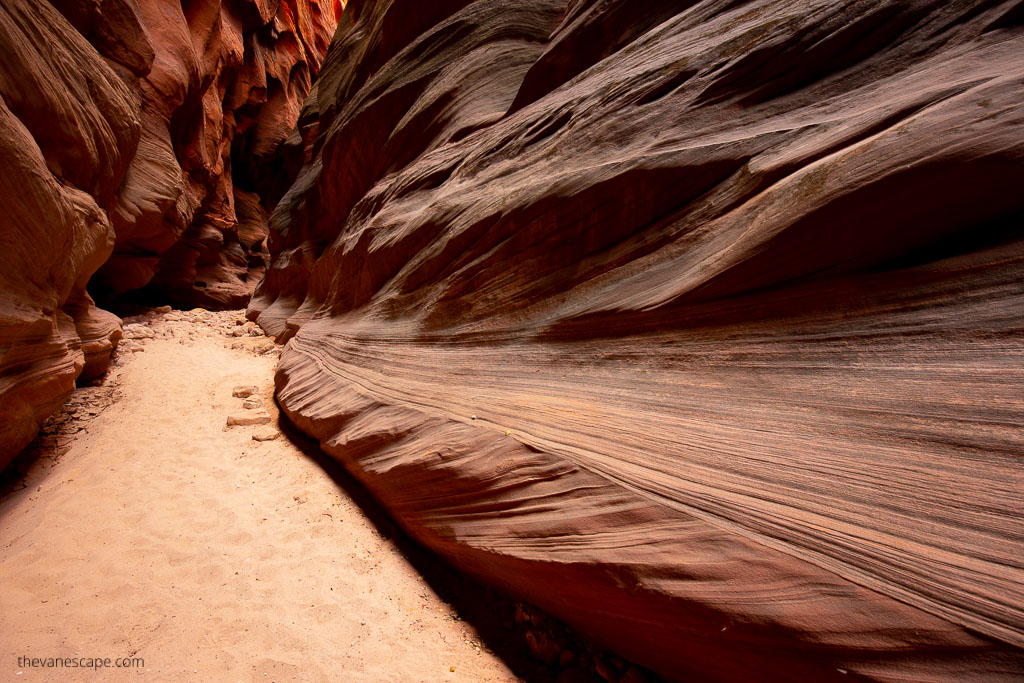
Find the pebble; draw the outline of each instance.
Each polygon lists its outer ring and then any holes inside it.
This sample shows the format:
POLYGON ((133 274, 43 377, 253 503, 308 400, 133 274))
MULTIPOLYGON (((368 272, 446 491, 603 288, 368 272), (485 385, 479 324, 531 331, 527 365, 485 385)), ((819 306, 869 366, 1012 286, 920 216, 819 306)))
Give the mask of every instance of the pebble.
POLYGON ((235 386, 232 391, 232 396, 239 398, 246 398, 258 393, 258 387, 251 385, 241 385, 239 386, 235 386))
POLYGON ((261 408, 263 407, 263 402, 260 398, 256 397, 244 399, 243 408, 249 410, 261 408))
POLYGON ((256 441, 261 442, 276 440, 281 435, 278 431, 272 427, 266 427, 261 429, 252 435, 252 439, 256 441))
POLYGON ((259 342, 253 347, 254 352, 258 354, 265 354, 275 349, 276 345, 273 341, 269 339, 264 340, 259 342))
POLYGON ((124 339, 150 339, 154 337, 156 333, 146 325, 135 323, 124 325, 122 334, 124 339))
POLYGON ((242 426, 266 424, 271 422, 271 416, 264 410, 254 410, 241 413, 236 413, 228 416, 226 422, 227 426, 242 426))

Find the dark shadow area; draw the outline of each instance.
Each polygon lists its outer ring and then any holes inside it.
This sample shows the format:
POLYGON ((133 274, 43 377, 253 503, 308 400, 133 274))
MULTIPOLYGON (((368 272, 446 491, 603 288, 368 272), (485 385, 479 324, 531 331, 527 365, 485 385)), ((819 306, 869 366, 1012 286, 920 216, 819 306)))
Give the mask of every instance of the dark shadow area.
POLYGON ((320 466, 363 512, 383 538, 392 540, 397 548, 442 600, 452 606, 451 619, 466 621, 476 629, 485 648, 503 660, 516 676, 532 683, 601 683, 605 681, 632 683, 662 680, 650 672, 610 654, 537 608, 517 601, 502 592, 468 578, 441 558, 418 544, 393 522, 383 506, 366 491, 345 469, 343 465, 323 453, 318 443, 298 430, 282 411, 278 426, 283 435, 307 457, 320 466), (552 645, 556 639, 567 644, 559 654, 552 645))
POLYGON ((1001 247, 1005 248, 1024 237, 1024 210, 1019 210, 985 223, 975 224, 917 248, 901 254, 873 266, 870 270, 880 272, 912 268, 970 253, 1001 247))
POLYGON ((53 463, 46 462, 40 455, 39 448, 40 436, 34 440, 11 461, 0 473, 0 521, 5 514, 9 503, 21 497, 32 486, 39 486, 53 463))

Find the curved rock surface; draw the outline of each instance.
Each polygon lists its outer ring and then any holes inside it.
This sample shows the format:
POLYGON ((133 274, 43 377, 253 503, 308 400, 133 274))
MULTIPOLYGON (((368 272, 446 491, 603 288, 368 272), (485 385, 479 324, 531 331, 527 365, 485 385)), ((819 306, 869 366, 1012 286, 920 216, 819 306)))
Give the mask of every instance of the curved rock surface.
POLYGON ((0 244, 5 256, 0 276, 0 469, 34 436, 39 426, 69 395, 76 379, 102 375, 120 335, 120 320, 95 306, 92 295, 105 300, 153 281, 151 288, 162 300, 210 307, 243 306, 266 267, 266 218, 276 177, 270 162, 295 123, 336 24, 337 3, 332 0, 90 0, 6 0, 0 6, 0 244), (262 184, 248 180, 261 168, 262 184))
MULTIPOLYGON (((157 46, 151 68, 137 82, 143 124, 138 153, 133 158, 111 216, 117 239, 113 256, 100 271, 92 288, 106 298, 148 285, 147 292, 181 306, 238 307, 245 304, 267 263, 261 237, 239 235, 237 204, 245 204, 243 221, 250 224, 255 217, 241 192, 258 192, 264 188, 254 179, 262 175, 269 186, 277 175, 271 165, 278 147, 294 126, 335 26, 334 6, 326 0, 228 1, 191 0, 169 4, 163 0, 131 0, 132 10, 149 42, 157 46)), ((97 22, 117 20, 104 14, 97 22)))
POLYGON ((623 0, 451 1, 357 0, 349 4, 292 148, 303 150, 307 163, 271 218, 273 260, 249 313, 287 343, 278 372, 278 398, 285 411, 382 501, 410 533, 467 571, 529 599, 625 655, 672 678, 719 680, 1012 680, 1024 674, 1024 166, 1024 5, 1015 0, 707 1, 630 3, 623 0))

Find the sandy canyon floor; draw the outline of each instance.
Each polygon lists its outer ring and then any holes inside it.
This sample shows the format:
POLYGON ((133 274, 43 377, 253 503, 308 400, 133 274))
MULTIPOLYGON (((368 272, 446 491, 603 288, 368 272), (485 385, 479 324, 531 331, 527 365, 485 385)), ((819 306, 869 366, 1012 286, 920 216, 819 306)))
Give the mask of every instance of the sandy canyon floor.
POLYGON ((78 389, 58 429, 45 450, 0 498, 0 680, 436 681, 441 680, 508 681, 518 678, 477 629, 461 618, 459 600, 475 603, 446 568, 424 571, 412 550, 331 465, 286 434, 262 443, 252 437, 281 429, 272 394, 276 352, 265 337, 247 334, 238 313, 173 312, 167 315, 148 314, 127 327, 115 366, 99 386, 78 389), (92 672, 18 666, 18 657, 140 658, 145 665, 92 672), (238 385, 255 385, 272 421, 269 425, 225 426, 228 415, 249 413, 232 391, 238 385))

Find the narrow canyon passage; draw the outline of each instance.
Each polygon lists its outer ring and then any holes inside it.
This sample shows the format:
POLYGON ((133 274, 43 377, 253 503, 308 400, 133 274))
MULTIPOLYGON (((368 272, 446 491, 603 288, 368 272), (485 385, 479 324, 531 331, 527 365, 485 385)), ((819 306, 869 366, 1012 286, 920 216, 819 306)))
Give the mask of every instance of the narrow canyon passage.
POLYGON ((387 529, 379 530, 333 477, 285 437, 259 443, 251 437, 268 426, 225 426, 226 415, 245 412, 231 390, 237 385, 254 385, 278 424, 272 397, 275 354, 255 355, 250 349, 259 339, 236 340, 223 332, 239 313, 206 314, 208 322, 152 323, 159 332, 175 326, 176 336, 145 341, 144 352, 134 353, 106 379, 121 395, 82 431, 52 468, 36 470, 0 501, 0 631, 5 645, 0 680, 153 680, 312 681, 517 680, 506 665, 483 646, 474 628, 455 614, 403 555, 387 529), (16 657, 141 657, 145 666, 85 673, 17 666, 16 657))
POLYGON ((82 677, 279 681, 527 680, 538 683, 950 681, 1024 682, 1024 0, 651 0, 0 0, 0 645, 0 682, 69 676, 20 663, 24 658, 135 657, 145 666, 82 677))

